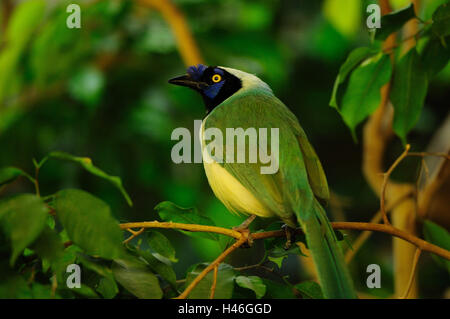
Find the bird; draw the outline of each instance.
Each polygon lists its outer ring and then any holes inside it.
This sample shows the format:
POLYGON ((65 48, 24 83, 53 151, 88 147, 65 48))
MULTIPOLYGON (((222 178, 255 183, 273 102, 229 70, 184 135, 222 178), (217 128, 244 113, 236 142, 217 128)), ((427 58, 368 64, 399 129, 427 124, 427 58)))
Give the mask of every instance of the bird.
MULTIPOLYGON (((354 286, 334 231, 326 214, 324 207, 329 198, 329 190, 327 180, 319 158, 309 141, 297 118, 284 103, 275 96, 270 86, 253 74, 227 67, 198 64, 189 67, 184 75, 169 79, 170 84, 186 87, 200 93, 207 111, 201 125, 200 134, 204 169, 210 186, 216 196, 230 212, 251 216, 240 226, 247 227, 255 216, 263 218, 276 217, 282 220, 288 228, 293 229, 300 226, 306 238, 306 243, 315 265, 319 281, 325 298, 356 298, 354 286), (260 160, 254 162, 216 161, 214 156, 204 151, 206 146, 204 134, 208 128, 217 128, 224 132, 229 128, 256 128, 278 128, 278 170, 272 174, 264 174, 260 171, 263 164, 260 160)), ((268 149, 274 148, 270 138, 268 149)), ((221 146, 226 150, 227 144, 223 142, 221 146)))

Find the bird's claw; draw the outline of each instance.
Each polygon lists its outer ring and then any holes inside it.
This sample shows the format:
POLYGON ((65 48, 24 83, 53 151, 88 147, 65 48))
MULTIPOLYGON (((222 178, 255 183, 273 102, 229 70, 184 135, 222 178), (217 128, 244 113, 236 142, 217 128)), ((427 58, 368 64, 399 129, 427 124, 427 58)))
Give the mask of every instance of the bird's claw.
POLYGON ((286 239, 285 247, 284 248, 285 250, 289 250, 290 249, 293 242, 295 242, 295 228, 292 228, 285 224, 282 227, 285 233, 286 239))

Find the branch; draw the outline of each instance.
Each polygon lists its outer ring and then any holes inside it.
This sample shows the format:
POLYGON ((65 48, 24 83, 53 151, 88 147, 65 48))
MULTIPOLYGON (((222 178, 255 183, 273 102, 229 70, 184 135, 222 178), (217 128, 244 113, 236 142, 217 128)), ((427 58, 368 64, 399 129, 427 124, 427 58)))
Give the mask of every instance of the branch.
POLYGON ((214 226, 203 225, 191 224, 178 223, 168 222, 151 221, 147 222, 126 223, 120 224, 120 228, 127 230, 133 228, 156 228, 173 229, 177 229, 195 232, 207 232, 216 233, 239 239, 242 237, 241 233, 237 231, 230 229, 214 226))
MULTIPOLYGON (((237 240, 234 244, 227 249, 215 260, 204 269, 190 284, 176 299, 186 299, 189 294, 195 287, 210 271, 219 266, 219 265, 229 254, 242 245, 248 241, 249 232, 247 235, 241 235, 241 238, 237 240)), ((244 232, 240 234, 245 234, 244 232)))
POLYGON ((391 166, 385 174, 383 174, 383 181, 381 189, 380 202, 380 210, 385 224, 389 225, 390 223, 387 217, 385 209, 385 197, 386 189, 389 178, 393 171, 398 165, 407 155, 410 148, 410 144, 407 144, 405 150, 397 159, 391 166))
MULTIPOLYGON (((389 140, 393 135, 392 124, 394 111, 392 106, 389 102, 389 98, 392 82, 392 77, 389 82, 381 89, 381 100, 378 108, 371 116, 364 126, 363 137, 363 173, 368 183, 376 194, 381 198, 385 192, 387 202, 395 201, 399 198, 415 190, 415 185, 410 183, 397 183, 389 179, 385 180, 383 176, 384 168, 384 157, 389 140)), ((399 295, 399 289, 403 290, 409 280, 408 273, 415 252, 413 247, 406 243, 393 238, 393 254, 395 270, 395 281, 394 283, 396 294, 399 295)), ((416 202, 413 197, 394 208, 391 214, 391 219, 392 223, 396 228, 405 230, 409 233, 415 233, 415 220, 416 202)), ((397 34, 395 33, 389 36, 383 44, 383 50, 397 46, 397 34)), ((392 11, 389 0, 379 0, 382 14, 385 15, 392 11)), ((415 39, 410 37, 410 41, 403 42, 403 49, 415 44, 415 39)), ((417 294, 417 289, 414 282, 410 294, 414 298, 417 294)), ((395 58, 393 50, 390 55, 392 65, 395 65, 395 58)), ((416 33, 417 29, 412 32, 408 32, 407 37, 416 33)))
POLYGON ((159 11, 170 26, 176 39, 178 48, 184 63, 187 66, 203 63, 203 59, 199 51, 196 43, 184 16, 182 12, 169 0, 138 0, 138 2, 145 6, 153 8, 159 11))
POLYGON ((210 292, 210 296, 209 299, 214 299, 215 292, 216 288, 217 280, 218 270, 218 266, 217 264, 214 268, 213 279, 213 281, 210 292))
MULTIPOLYGON (((241 232, 230 229, 214 226, 210 226, 191 224, 187 224, 177 223, 152 221, 154 222, 144 222, 120 224, 120 229, 139 228, 156 228, 177 229, 198 232, 211 232, 221 234, 238 239, 236 243, 225 251, 223 254, 226 252, 237 243, 243 240, 247 242, 250 237, 254 240, 278 237, 285 237, 285 233, 284 230, 249 233, 245 235, 241 232)), ((450 260, 450 251, 442 248, 392 226, 383 224, 359 222, 331 222, 333 229, 340 230, 358 230, 382 232, 404 240, 414 245, 424 251, 430 252, 450 260)), ((301 229, 297 229, 296 232, 301 233, 301 229)), ((235 247, 236 248, 242 245, 242 243, 235 247)), ((222 256, 221 254, 215 262, 222 256)), ((229 254, 233 249, 224 256, 229 254)))
POLYGON ((127 229, 132 235, 122 242, 125 244, 129 243, 131 240, 140 235, 140 234, 144 232, 145 228, 141 228, 141 229, 137 231, 134 231, 130 228, 127 229))
MULTIPOLYGON (((1 21, 0 30, 3 35, 3 36, 7 33, 6 32, 11 15, 14 8, 14 3, 10 0, 3 0, 2 3, 2 8, 1 12, 2 14, 1 21)), ((5 43, 0 43, 0 47, 3 44, 5 43)), ((2 37, 1 41, 4 41, 3 37, 2 37)))
MULTIPOLYGON (((444 258, 450 261, 450 251, 430 243, 415 236, 389 225, 369 223, 351 222, 333 222, 332 225, 334 229, 347 230, 367 230, 381 232, 389 234, 393 236, 404 240, 414 245, 424 251, 428 251, 444 258)), ((253 237, 256 239, 254 234, 253 237)))
POLYGON ((412 284, 415 277, 417 265, 421 254, 421 249, 417 248, 416 251, 412 268, 410 275, 410 278, 406 289, 405 292, 402 297, 399 298, 401 299, 406 299, 408 296, 411 289, 412 284))

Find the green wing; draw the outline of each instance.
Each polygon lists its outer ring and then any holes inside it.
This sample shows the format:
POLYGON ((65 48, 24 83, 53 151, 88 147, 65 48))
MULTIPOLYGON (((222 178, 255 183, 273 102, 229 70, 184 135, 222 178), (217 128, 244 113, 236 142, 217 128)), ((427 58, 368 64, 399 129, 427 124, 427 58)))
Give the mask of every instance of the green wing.
POLYGON ((320 161, 314 149, 309 142, 307 137, 300 125, 296 124, 298 125, 294 125, 294 129, 299 129, 297 137, 301 151, 303 155, 308 175, 308 179, 311 186, 315 195, 319 198, 328 203, 329 197, 329 192, 327 180, 320 161))

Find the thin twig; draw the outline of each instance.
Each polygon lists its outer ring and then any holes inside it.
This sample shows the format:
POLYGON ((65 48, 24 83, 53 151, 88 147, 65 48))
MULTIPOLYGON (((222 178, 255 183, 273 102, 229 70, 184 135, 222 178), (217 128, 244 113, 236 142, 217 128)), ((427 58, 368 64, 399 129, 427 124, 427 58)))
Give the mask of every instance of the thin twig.
POLYGON ((367 230, 381 232, 389 234, 393 236, 404 240, 414 245, 424 251, 428 251, 444 258, 450 261, 450 251, 430 243, 426 241, 390 225, 380 224, 367 223, 351 222, 333 222, 332 225, 334 229, 349 230, 367 230))
POLYGON ((53 275, 51 278, 52 283, 51 284, 51 297, 54 298, 55 296, 58 285, 57 279, 56 275, 53 275))
POLYGON ((33 163, 35 167, 35 171, 34 184, 37 196, 40 197, 40 192, 38 178, 40 169, 40 165, 38 165, 38 164, 34 158, 33 159, 33 163))
POLYGON ((190 284, 176 299, 185 299, 201 280, 212 270, 217 266, 232 252, 243 244, 248 241, 248 236, 241 235, 241 238, 240 238, 231 246, 227 249, 215 260, 204 269, 190 284))
MULTIPOLYGON (((363 231, 356 239, 352 244, 352 249, 348 249, 345 256, 346 263, 350 263, 353 258, 366 241, 367 241, 373 232, 369 231, 363 231)), ((388 212, 395 208, 398 205, 411 196, 411 194, 406 194, 401 197, 394 202, 388 204, 386 210, 388 212)), ((376 214, 372 218, 369 223, 379 223, 382 219, 381 210, 378 210, 376 214)))
POLYGON ((132 235, 122 242, 125 244, 129 243, 131 240, 138 236, 142 233, 144 232, 145 228, 141 228, 141 229, 137 231, 133 231, 132 229, 127 229, 132 235))
POLYGON ((213 281, 210 292, 210 296, 209 299, 214 299, 215 292, 217 283, 218 267, 218 265, 217 264, 214 268, 213 277, 213 281))
POLYGON ((399 298, 401 299, 406 299, 408 296, 410 292, 414 278, 415 278, 416 270, 421 253, 422 250, 419 248, 417 248, 416 251, 414 258, 413 264, 408 284, 406 288, 405 292, 402 297, 399 298))
POLYGON ((446 153, 440 152, 409 152, 408 155, 409 156, 424 157, 429 156, 442 157, 448 159, 446 160, 450 160, 450 155, 446 153))
POLYGON ((389 179, 390 176, 393 171, 398 165, 407 155, 410 148, 410 144, 407 144, 404 151, 391 166, 388 170, 384 175, 383 181, 381 189, 380 202, 380 209, 382 214, 383 220, 385 224, 389 225, 390 223, 387 217, 385 209, 385 197, 386 189, 389 179))

